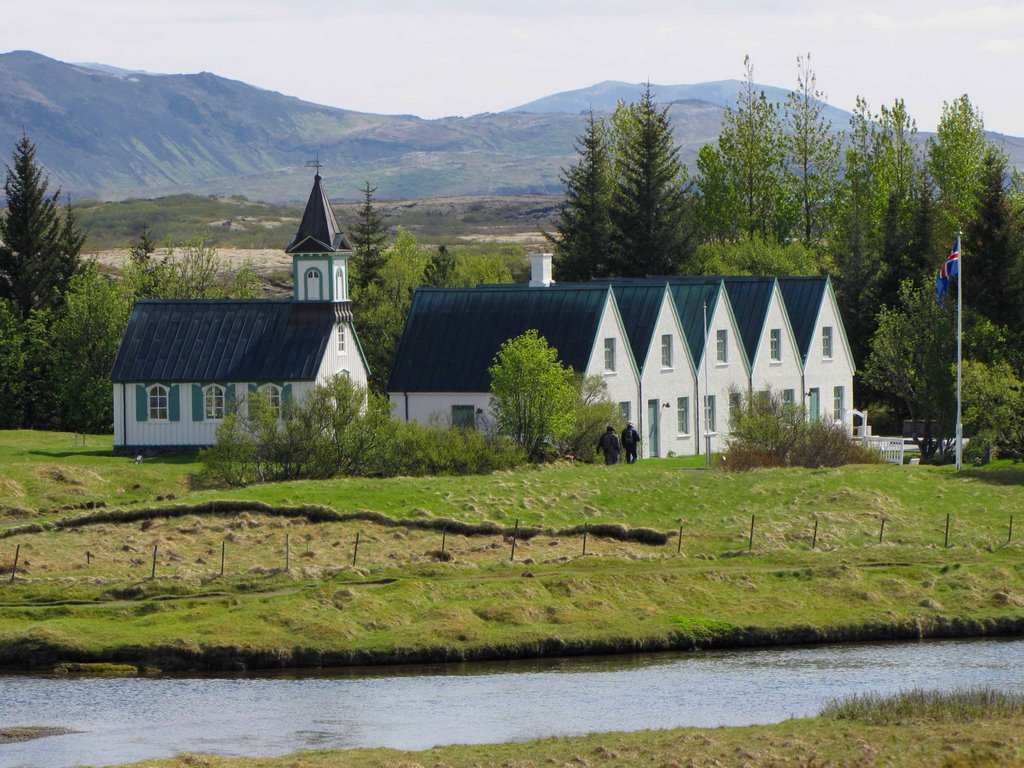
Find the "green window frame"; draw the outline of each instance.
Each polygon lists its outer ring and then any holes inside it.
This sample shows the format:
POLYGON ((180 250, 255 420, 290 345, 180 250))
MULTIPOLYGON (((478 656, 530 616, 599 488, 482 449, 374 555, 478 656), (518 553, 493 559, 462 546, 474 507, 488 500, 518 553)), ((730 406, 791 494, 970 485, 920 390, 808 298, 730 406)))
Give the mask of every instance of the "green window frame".
POLYGON ((453 427, 468 429, 474 429, 476 425, 476 408, 472 405, 451 405, 451 422, 453 427))
POLYGON ((689 397, 679 397, 677 400, 677 433, 681 435, 690 435, 689 405, 689 397))
POLYGON ((616 369, 616 360, 615 337, 604 338, 604 364, 606 372, 614 372, 616 369))
POLYGON ((770 330, 770 357, 772 362, 781 362, 781 329, 776 328, 770 330))
POLYGON ((663 334, 661 337, 661 364, 662 368, 669 369, 673 367, 673 351, 672 334, 663 334))
POLYGON ((717 431, 716 420, 716 395, 707 395, 705 398, 705 417, 706 431, 713 433, 717 431))
POLYGON ((718 363, 723 364, 728 364, 728 331, 725 329, 716 330, 716 358, 718 363))
POLYGON ((833 417, 835 421, 842 421, 844 416, 845 407, 845 396, 844 387, 840 386, 835 386, 833 394, 833 417))
POLYGON ((618 404, 619 406, 620 414, 623 421, 631 421, 631 401, 622 401, 618 404))
POLYGON ((833 356, 833 328, 830 326, 824 326, 822 329, 822 356, 826 359, 831 359, 833 356))

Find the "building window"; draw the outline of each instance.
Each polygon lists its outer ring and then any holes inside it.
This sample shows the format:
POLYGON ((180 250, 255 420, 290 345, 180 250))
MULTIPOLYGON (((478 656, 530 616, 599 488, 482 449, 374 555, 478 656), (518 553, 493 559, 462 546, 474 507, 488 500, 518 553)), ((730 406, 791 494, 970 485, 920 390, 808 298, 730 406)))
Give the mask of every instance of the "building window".
POLYGON ((321 273, 319 269, 313 268, 309 268, 305 273, 305 278, 306 300, 322 300, 323 297, 321 279, 321 273))
POLYGON ((148 389, 148 420, 168 420, 168 389, 161 385, 154 385, 148 389))
POLYGON ((677 432, 681 435, 689 435, 690 431, 689 420, 689 397, 679 397, 677 400, 677 432))
POLYGON ((781 329, 771 329, 770 334, 770 357, 772 362, 781 362, 781 329))
POLYGON ((337 352, 344 354, 346 351, 346 337, 345 328, 342 324, 338 326, 337 345, 337 352))
POLYGON ((706 432, 716 433, 716 398, 714 395, 705 396, 705 416, 706 432))
POLYGON ((605 372, 613 372, 616 370, 615 363, 615 338, 604 338, 604 356, 605 372))
POLYGON ((622 420, 627 422, 631 420, 631 402, 627 401, 623 401, 618 404, 622 420))
POLYGON ((729 404, 729 412, 730 418, 734 418, 738 416, 742 406, 742 398, 739 392, 730 392, 728 400, 729 404))
POLYGON ((831 359, 833 356, 833 329, 829 325, 822 328, 822 354, 825 359, 831 359))
POLYGON ((673 355, 672 334, 663 334, 661 337, 661 362, 662 368, 672 368, 673 364, 673 355))
POLYGON ((788 405, 795 405, 795 389, 784 389, 782 393, 783 404, 788 405))
POLYGON ((716 344, 717 362, 720 364, 727 364, 728 360, 727 345, 728 333, 725 329, 716 331, 716 344))
POLYGON ((452 427, 475 429, 475 407, 471 405, 453 405, 451 411, 452 427))
POLYGON ((204 418, 208 420, 218 420, 224 418, 225 408, 225 389, 219 385, 209 385, 204 392, 204 418))
POLYGON ((844 417, 844 388, 841 386, 835 386, 834 392, 833 417, 835 421, 842 421, 844 417))
POLYGON ((273 384, 268 384, 263 386, 259 390, 266 399, 267 404, 275 415, 280 418, 281 414, 282 400, 282 392, 281 388, 273 384))

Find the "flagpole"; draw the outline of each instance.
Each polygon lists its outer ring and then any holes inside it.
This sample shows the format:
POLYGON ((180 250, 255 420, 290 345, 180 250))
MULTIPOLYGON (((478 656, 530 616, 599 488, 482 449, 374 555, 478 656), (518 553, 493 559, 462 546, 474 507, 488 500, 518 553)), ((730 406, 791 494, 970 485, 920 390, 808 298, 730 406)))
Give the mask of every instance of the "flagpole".
POLYGON ((957 311, 957 378, 956 391, 957 403, 956 426, 956 471, 961 471, 963 462, 963 434, 961 396, 962 379, 961 374, 962 348, 962 291, 964 271, 964 262, 962 246, 962 232, 958 231, 957 244, 959 248, 959 255, 957 269, 957 284, 958 288, 957 311))
POLYGON ((707 300, 705 299, 703 306, 704 358, 704 406, 703 410, 705 433, 705 457, 706 467, 710 469, 711 465, 711 433, 709 421, 708 360, 708 331, 707 300))

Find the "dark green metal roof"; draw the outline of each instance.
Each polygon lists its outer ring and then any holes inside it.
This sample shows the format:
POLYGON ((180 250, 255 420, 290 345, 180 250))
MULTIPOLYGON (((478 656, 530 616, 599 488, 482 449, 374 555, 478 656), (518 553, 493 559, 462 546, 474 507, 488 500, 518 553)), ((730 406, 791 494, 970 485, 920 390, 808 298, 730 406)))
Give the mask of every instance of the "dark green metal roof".
POLYGON ((640 364, 645 364, 650 347, 659 312, 662 305, 666 287, 664 281, 654 284, 640 284, 612 283, 612 287, 633 353, 634 359, 640 364))
POLYGON ((820 310, 828 281, 828 277, 782 277, 778 279, 780 288, 796 341, 805 364, 813 342, 814 326, 820 310))
POLYGON ((304 253, 326 253, 352 249, 351 245, 339 226, 331 205, 323 188, 320 175, 315 174, 314 183, 297 233, 286 249, 287 254, 304 253))
POLYGON ((388 388, 388 392, 490 392, 489 370, 502 343, 534 328, 556 350, 562 363, 581 373, 589 361, 609 292, 608 285, 555 286, 526 290, 512 286, 488 286, 487 290, 469 289, 420 289, 415 293, 395 359, 388 388))
POLYGON ((764 329, 770 301, 776 280, 774 277, 722 277, 729 298, 748 360, 752 364, 764 329))
POLYGON ((669 278, 668 285, 695 365, 699 365, 704 351, 704 307, 706 302, 708 318, 712 316, 720 299, 723 285, 720 278, 700 277, 669 278))
POLYGON ((302 302, 267 300, 192 300, 184 301, 140 300, 135 305, 113 367, 111 378, 113 382, 241 382, 314 380, 341 308, 330 302, 302 302))

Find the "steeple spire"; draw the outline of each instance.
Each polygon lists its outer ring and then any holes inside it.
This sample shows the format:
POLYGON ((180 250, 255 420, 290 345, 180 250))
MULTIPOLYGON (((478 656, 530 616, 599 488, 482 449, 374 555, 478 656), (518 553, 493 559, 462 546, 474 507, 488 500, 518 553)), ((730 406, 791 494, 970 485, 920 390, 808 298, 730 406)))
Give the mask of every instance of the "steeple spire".
POLYGON ((341 230, 322 184, 319 161, 311 166, 316 168, 313 185, 297 233, 285 250, 293 257, 293 296, 295 301, 330 301, 348 306, 348 262, 352 249, 351 243, 341 230))

